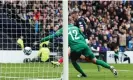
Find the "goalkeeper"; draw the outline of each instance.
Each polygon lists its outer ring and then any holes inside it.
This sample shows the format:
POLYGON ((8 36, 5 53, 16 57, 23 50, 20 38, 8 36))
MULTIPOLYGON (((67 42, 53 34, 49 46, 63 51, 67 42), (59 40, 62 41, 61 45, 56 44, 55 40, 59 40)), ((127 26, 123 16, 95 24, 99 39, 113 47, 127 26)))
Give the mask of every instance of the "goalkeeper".
MULTIPOLYGON (((67 46, 70 46, 71 50, 71 52, 70 57, 73 65, 76 70, 82 74, 78 75, 78 77, 87 77, 86 75, 77 63, 77 61, 76 63, 77 59, 79 59, 81 55, 84 55, 86 59, 87 60, 91 60, 91 62, 93 62, 95 64, 100 65, 106 68, 111 70, 116 77, 117 75, 117 71, 113 68, 115 67, 111 66, 103 61, 101 60, 97 60, 92 52, 86 43, 85 38, 83 34, 80 30, 80 29, 75 26, 74 27, 71 23, 69 26, 68 24, 68 41, 69 45, 67 46)), ((48 40, 58 36, 62 35, 63 30, 61 29, 57 31, 56 34, 50 35, 42 39, 41 38, 41 42, 48 41, 48 40)))

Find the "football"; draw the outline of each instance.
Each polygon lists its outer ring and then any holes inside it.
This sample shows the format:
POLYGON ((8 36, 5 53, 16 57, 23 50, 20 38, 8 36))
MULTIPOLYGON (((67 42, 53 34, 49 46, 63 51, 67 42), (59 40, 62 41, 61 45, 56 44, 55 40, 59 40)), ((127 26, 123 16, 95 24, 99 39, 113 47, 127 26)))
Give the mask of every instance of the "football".
POLYGON ((32 51, 31 47, 25 47, 23 51, 25 55, 29 55, 33 52, 32 51))

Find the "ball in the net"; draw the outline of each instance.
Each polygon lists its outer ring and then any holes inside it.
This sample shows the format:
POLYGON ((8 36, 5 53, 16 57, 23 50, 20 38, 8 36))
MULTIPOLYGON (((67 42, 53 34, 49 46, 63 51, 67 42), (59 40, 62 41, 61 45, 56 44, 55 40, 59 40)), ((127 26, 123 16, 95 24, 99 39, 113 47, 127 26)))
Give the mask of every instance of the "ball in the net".
POLYGON ((29 55, 33 52, 32 51, 31 47, 25 47, 23 51, 25 55, 29 55))

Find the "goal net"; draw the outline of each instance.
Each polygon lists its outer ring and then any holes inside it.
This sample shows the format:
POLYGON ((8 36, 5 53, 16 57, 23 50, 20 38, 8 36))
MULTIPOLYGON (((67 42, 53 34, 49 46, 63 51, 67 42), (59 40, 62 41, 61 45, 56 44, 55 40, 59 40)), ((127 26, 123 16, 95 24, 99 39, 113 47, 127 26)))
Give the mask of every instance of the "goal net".
POLYGON ((63 56, 63 36, 55 37, 54 39, 50 39, 48 43, 42 43, 49 46, 48 47, 50 51, 49 59, 44 61, 43 60, 41 56, 43 55, 43 51, 40 56, 39 54, 40 46, 40 39, 51 34, 55 35, 55 32, 61 28, 62 28, 63 24, 63 2, 61 1, 55 0, 57 1, 41 0, 0 0, 0 80, 57 80, 61 79, 61 78, 63 71, 63 65, 57 66, 51 64, 51 61, 56 61, 61 57, 63 56), (32 53, 31 54, 27 54, 22 51, 26 47, 31 47, 32 51, 32 53))

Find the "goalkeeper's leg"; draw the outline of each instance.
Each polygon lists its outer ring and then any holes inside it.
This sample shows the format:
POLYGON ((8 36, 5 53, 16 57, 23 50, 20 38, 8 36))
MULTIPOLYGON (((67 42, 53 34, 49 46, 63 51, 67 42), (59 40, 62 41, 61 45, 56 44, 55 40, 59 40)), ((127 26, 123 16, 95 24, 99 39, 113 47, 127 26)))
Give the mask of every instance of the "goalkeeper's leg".
MULTIPOLYGON (((111 70, 111 71, 114 75, 115 76, 119 75, 118 74, 116 70, 113 66, 111 66, 107 63, 102 60, 99 60, 95 58, 94 54, 93 54, 88 57, 92 59, 91 60, 94 64, 99 65, 103 67, 111 70), (93 55, 93 59, 92 57, 93 55)), ((87 58, 87 57, 86 56, 86 58, 87 58)))
POLYGON ((81 68, 77 63, 77 61, 76 63, 77 59, 79 59, 81 55, 82 54, 74 52, 72 53, 71 53, 70 57, 72 64, 76 70, 81 74, 77 75, 77 77, 88 77, 86 75, 81 68))
POLYGON ((111 66, 107 63, 102 60, 97 60, 95 56, 92 51, 91 51, 89 47, 86 47, 83 52, 86 57, 87 58, 91 59, 91 60, 94 64, 99 65, 103 67, 111 70, 116 77, 117 75, 117 71, 113 68, 115 67, 111 66))
POLYGON ((72 60, 72 64, 77 71, 80 72, 80 75, 77 75, 77 77, 88 77, 86 75, 81 68, 76 61, 72 60))

